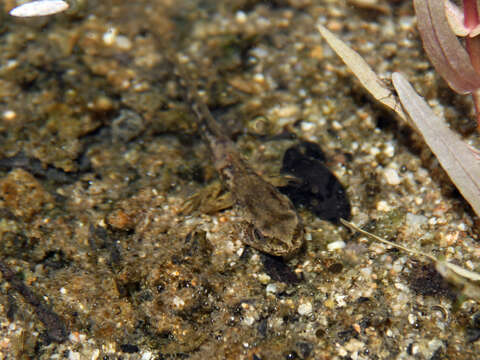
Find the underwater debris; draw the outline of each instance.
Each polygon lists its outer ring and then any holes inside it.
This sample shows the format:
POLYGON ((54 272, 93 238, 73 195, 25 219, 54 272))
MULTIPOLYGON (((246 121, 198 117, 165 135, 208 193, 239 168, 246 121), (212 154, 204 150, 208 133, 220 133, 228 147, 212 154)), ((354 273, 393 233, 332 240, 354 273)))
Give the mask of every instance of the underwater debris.
POLYGON ((38 319, 42 322, 46 329, 47 339, 52 342, 61 343, 67 340, 68 334, 69 332, 63 319, 58 315, 37 295, 26 285, 19 279, 16 275, 4 262, 0 260, 0 271, 5 280, 10 284, 14 290, 21 294, 25 301, 33 307, 38 319))
POLYGON ((293 175, 296 179, 290 181, 287 185, 279 188, 281 192, 288 196, 296 206, 303 206, 320 218, 338 224, 341 218, 348 220, 351 218, 351 208, 348 197, 344 188, 333 173, 330 171, 324 163, 326 158, 319 145, 311 142, 303 142, 290 148, 285 152, 281 172, 287 174, 293 175))
POLYGON ((51 15, 65 11, 69 8, 69 4, 62 0, 38 0, 36 1, 29 2, 16 7, 9 12, 11 16, 20 17, 31 17, 46 16, 51 15))

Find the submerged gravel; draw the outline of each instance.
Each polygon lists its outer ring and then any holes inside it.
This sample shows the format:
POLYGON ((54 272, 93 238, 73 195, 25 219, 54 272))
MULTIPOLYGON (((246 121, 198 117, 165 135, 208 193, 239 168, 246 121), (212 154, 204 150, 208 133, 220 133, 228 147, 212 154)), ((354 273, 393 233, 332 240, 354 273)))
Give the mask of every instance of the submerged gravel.
POLYGON ((404 72, 435 110, 445 116, 453 128, 478 146, 470 99, 453 94, 434 71, 423 53, 410 1, 277 0, 273 1, 115 0, 97 1, 79 0, 66 12, 49 18, 15 19, 6 15, 16 2, 4 1, 0 38, 0 258, 67 323, 68 340, 60 344, 49 341, 47 330, 31 306, 4 280, 0 285, 0 359, 80 359, 476 359, 480 350, 480 315, 478 302, 466 299, 436 273, 432 265, 350 233, 347 229, 323 221, 302 209, 307 241, 304 251, 287 261, 288 269, 241 243, 235 224, 242 220, 216 182, 217 176, 187 107, 182 103, 176 77, 167 59, 168 51, 183 51, 194 60, 209 98, 209 104, 251 164, 259 172, 276 182, 284 150, 297 141, 276 135, 289 131, 301 139, 319 143, 328 158, 328 165, 346 188, 352 205, 353 221, 387 239, 446 258, 471 270, 479 270, 478 220, 416 133, 373 103, 316 31, 315 24, 324 24, 360 53, 373 68, 387 80, 392 70, 404 72))

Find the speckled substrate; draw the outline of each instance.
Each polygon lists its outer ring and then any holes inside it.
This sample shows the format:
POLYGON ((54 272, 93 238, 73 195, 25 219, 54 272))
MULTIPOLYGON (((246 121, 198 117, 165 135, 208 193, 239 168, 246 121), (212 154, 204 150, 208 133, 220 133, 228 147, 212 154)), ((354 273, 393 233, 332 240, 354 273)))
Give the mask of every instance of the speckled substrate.
POLYGON ((365 1, 321 0, 224 1, 118 0, 95 1, 79 0, 69 12, 48 18, 18 20, 5 15, 15 2, 5 0, 0 29, 0 257, 66 321, 70 333, 67 341, 61 344, 45 341, 45 329, 30 306, 3 280, 0 286, 0 359, 414 359, 477 359, 480 348, 479 304, 462 298, 437 275, 430 264, 350 233, 347 229, 321 221, 306 211, 301 211, 307 233, 305 250, 286 263, 302 280, 290 285, 271 279, 263 265, 260 253, 240 243, 236 224, 242 220, 232 207, 220 212, 222 198, 212 198, 217 177, 206 148, 195 131, 193 117, 182 102, 177 82, 166 56, 169 47, 183 50, 199 65, 197 71, 209 95, 209 105, 224 124, 251 165, 266 177, 278 177, 282 154, 294 141, 271 139, 287 129, 303 139, 318 142, 329 157, 329 166, 347 188, 352 204, 354 222, 403 245, 445 257, 472 270, 479 270, 478 220, 417 135, 371 101, 315 29, 316 22, 325 25, 358 51, 377 72, 387 79, 392 71, 402 71, 450 125, 478 147, 470 99, 454 95, 433 71, 421 48, 410 1, 380 1, 368 8, 365 1))

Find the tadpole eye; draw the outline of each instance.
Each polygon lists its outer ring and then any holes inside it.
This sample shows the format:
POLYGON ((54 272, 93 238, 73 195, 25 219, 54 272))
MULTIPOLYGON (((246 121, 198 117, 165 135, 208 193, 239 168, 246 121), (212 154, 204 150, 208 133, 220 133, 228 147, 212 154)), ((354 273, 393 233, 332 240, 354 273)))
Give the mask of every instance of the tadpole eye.
POLYGON ((262 233, 255 228, 253 228, 253 236, 258 240, 262 242, 265 242, 266 240, 262 233))

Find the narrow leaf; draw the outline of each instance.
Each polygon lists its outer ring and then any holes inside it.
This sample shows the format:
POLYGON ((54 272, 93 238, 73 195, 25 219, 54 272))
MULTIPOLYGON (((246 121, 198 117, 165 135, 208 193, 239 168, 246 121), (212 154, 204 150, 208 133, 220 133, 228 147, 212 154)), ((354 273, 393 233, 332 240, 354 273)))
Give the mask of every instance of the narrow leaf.
POLYGON ((448 22, 446 14, 444 1, 440 0, 414 0, 414 5, 417 18, 417 24, 423 43, 424 48, 430 60, 438 72, 455 92, 462 94, 470 93, 480 87, 480 75, 476 72, 471 63, 470 58, 466 50, 460 43, 448 22))
POLYGON ((456 265, 445 261, 436 261, 435 266, 436 270, 449 282, 460 288, 462 294, 468 297, 473 299, 480 300, 480 288, 479 284, 480 274, 467 270, 456 265))
POLYGON ((45 16, 55 14, 67 10, 69 6, 65 1, 59 0, 36 0, 21 5, 16 7, 10 11, 10 16, 21 17, 32 17, 45 16))
POLYGON ((477 215, 480 216, 480 163, 477 156, 478 152, 472 151, 471 147, 461 140, 457 134, 450 130, 445 122, 436 116, 426 102, 415 91, 406 79, 399 73, 392 74, 392 82, 403 106, 427 144, 451 179, 463 196, 470 204, 477 215))
POLYGON ((330 46, 343 61, 359 80, 364 88, 378 101, 394 111, 398 116, 404 120, 408 119, 399 105, 398 100, 392 92, 382 81, 359 54, 353 50, 335 35, 322 25, 318 25, 318 30, 330 46))

